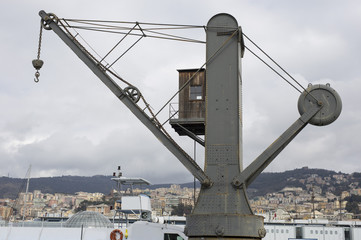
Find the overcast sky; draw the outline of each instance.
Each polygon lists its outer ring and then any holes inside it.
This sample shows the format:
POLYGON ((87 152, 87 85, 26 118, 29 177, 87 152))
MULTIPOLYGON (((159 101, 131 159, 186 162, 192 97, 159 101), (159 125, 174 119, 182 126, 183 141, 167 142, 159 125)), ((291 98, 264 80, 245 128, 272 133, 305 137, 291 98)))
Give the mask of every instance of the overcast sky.
MULTIPOLYGON (((68 175, 109 175, 121 164, 125 176, 144 177, 153 183, 190 182, 193 178, 178 161, 130 112, 94 75, 52 31, 44 31, 40 58, 44 61, 39 84, 33 81, 35 71, 30 63, 37 55, 40 19, 38 15, 39 9, 54 13, 60 18, 94 19, 205 25, 213 15, 223 12, 233 15, 246 34, 260 46, 305 87, 310 83, 329 83, 341 95, 343 107, 340 117, 331 125, 320 127, 308 125, 271 164, 265 171, 279 172, 307 166, 311 168, 321 168, 349 173, 361 171, 361 106, 361 56, 361 1, 351 1, 238 1, 156 1, 117 1, 113 0, 103 1, 74 0, 52 1, 3 0, 0 9, 0 47, 2 56, 0 62, 0 176, 23 177, 32 164, 31 177, 42 177, 68 175)), ((245 167, 252 161, 298 118, 297 102, 300 94, 248 52, 242 60, 243 96, 243 160, 245 167)), ((178 90, 178 74, 176 69, 199 68, 205 61, 205 45, 144 38, 115 65, 114 69, 124 78, 139 88, 156 112, 178 90)), ((94 35, 84 33, 87 41, 104 55, 120 37, 98 33, 94 35)), ((180 137, 167 125, 167 129, 186 151, 193 156, 193 141, 184 137, 180 137)), ((196 31, 178 33, 205 41, 205 33, 201 28, 196 31)), ((203 167, 204 148, 197 144, 197 161, 203 167)), ((159 115, 162 122, 168 118, 168 107, 159 115)))

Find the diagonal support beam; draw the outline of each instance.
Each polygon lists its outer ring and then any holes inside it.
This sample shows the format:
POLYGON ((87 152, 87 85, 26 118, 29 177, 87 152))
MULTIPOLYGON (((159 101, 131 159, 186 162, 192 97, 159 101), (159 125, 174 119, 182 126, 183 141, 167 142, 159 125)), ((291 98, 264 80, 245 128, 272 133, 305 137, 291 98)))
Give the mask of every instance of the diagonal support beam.
POLYGON ((168 137, 148 115, 132 100, 125 94, 123 90, 106 72, 100 63, 91 58, 84 50, 80 43, 76 42, 75 38, 62 30, 57 23, 57 19, 54 19, 54 14, 49 14, 44 11, 40 11, 39 14, 46 25, 46 29, 52 29, 89 68, 112 92, 120 100, 159 140, 163 144, 191 173, 194 177, 198 179, 203 186, 208 186, 212 184, 209 178, 194 160, 172 139, 168 137))
POLYGON ((257 177, 275 158, 279 154, 297 135, 308 123, 312 118, 317 113, 321 110, 322 106, 315 104, 310 110, 306 112, 298 119, 274 142, 260 155, 244 170, 238 175, 234 178, 232 182, 233 186, 237 188, 248 187, 257 177))
POLYGON ((190 131, 186 128, 181 125, 182 124, 177 124, 177 126, 181 128, 185 133, 188 136, 197 142, 204 147, 205 145, 205 144, 204 140, 197 136, 197 135, 190 131))

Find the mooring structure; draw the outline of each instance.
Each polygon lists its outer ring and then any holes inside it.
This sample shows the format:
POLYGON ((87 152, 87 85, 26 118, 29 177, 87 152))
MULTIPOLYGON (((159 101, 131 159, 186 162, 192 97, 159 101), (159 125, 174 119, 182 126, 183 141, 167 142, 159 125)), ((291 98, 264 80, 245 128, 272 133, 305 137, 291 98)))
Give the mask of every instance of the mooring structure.
MULTIPOLYGON (((136 104, 142 96, 139 90, 132 85, 122 89, 111 77, 113 73, 96 58, 89 53, 66 28, 55 15, 40 10, 41 21, 43 28, 54 31, 94 73, 130 110, 199 181, 202 185, 199 196, 192 214, 188 216, 185 231, 190 240, 237 239, 262 239, 266 233, 263 223, 263 217, 254 215, 247 197, 246 189, 254 180, 304 127, 309 123, 320 126, 330 124, 340 115, 342 106, 340 98, 336 91, 327 84, 309 85, 301 95, 298 101, 300 116, 292 125, 247 167, 243 167, 242 150, 242 94, 241 61, 245 49, 242 31, 235 18, 228 14, 218 14, 211 18, 205 27, 206 33, 206 79, 204 135, 204 140, 198 139, 201 144, 205 146, 205 169, 201 169, 198 165, 166 132, 153 113, 148 114, 136 104)), ((181 126, 191 138, 197 138, 197 134, 181 126)), ((39 58, 32 63, 38 71, 42 64, 39 58)))

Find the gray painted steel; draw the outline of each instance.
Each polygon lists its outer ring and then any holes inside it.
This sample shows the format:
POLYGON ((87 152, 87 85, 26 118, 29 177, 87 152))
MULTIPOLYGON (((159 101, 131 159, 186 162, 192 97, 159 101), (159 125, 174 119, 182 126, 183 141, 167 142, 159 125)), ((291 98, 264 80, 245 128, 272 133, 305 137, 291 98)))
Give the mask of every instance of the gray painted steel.
POLYGON ((187 219, 187 235, 192 239, 199 237, 238 237, 260 238, 260 232, 263 232, 263 217, 253 215, 244 189, 234 188, 232 184, 232 179, 242 171, 242 141, 241 80, 240 76, 241 52, 241 34, 236 20, 228 14, 219 14, 210 19, 207 25, 207 38, 206 55, 208 63, 206 67, 206 108, 205 149, 206 154, 205 165, 205 172, 211 178, 213 185, 207 188, 202 188, 193 213, 187 219))
POLYGON ((330 124, 338 118, 341 112, 342 106, 342 102, 340 97, 336 91, 327 84, 326 85, 320 84, 312 85, 310 84, 308 88, 303 92, 299 98, 298 105, 298 110, 301 115, 306 112, 311 108, 312 108, 315 103, 314 98, 316 98, 323 106, 322 110, 315 116, 311 119, 310 119, 309 123, 314 125, 321 126, 330 124))
POLYGON ((241 173, 233 179, 233 185, 238 188, 245 188, 249 186, 256 178, 275 158, 296 136, 307 124, 320 110, 323 107, 316 104, 311 108, 298 119, 275 141, 258 157, 241 173))
POLYGON ((341 111, 341 100, 337 93, 327 85, 318 85, 307 89, 300 97, 298 105, 302 116, 298 119, 273 143, 243 171, 242 166, 242 131, 241 92, 242 82, 240 78, 240 62, 242 54, 242 37, 240 31, 233 35, 238 29, 237 21, 231 16, 226 14, 220 14, 213 17, 207 25, 207 45, 206 49, 208 64, 207 63, 206 116, 205 149, 206 153, 205 166, 205 172, 211 179, 213 185, 207 188, 202 188, 194 210, 187 220, 187 235, 193 240, 205 237, 205 239, 225 238, 236 238, 245 239, 249 238, 260 239, 266 235, 263 225, 263 218, 253 215, 247 198, 246 189, 253 181, 295 137, 309 122, 316 125, 326 125, 337 119, 341 111), (217 53, 216 58, 209 60, 214 53, 217 53))
POLYGON ((80 45, 59 27, 56 20, 52 16, 55 14, 50 15, 43 11, 40 11, 39 14, 46 25, 46 29, 52 29, 72 50, 93 72, 113 93, 113 94, 117 96, 144 125, 160 140, 169 151, 173 153, 184 166, 203 184, 207 185, 210 183, 208 178, 203 171, 191 157, 187 154, 171 139, 167 137, 144 111, 120 88, 105 71, 98 62, 94 61, 83 49, 80 45))
POLYGON ((337 93, 328 85, 310 86, 299 98, 298 106, 301 116, 272 144, 254 161, 244 170, 242 164, 242 132, 241 91, 242 83, 240 66, 244 48, 242 34, 237 22, 233 17, 227 14, 219 14, 210 19, 206 27, 207 37, 206 55, 207 59, 207 70, 205 136, 205 172, 199 167, 174 141, 166 136, 158 127, 130 97, 109 77, 99 63, 95 61, 71 38, 59 27, 55 15, 41 11, 40 14, 45 24, 44 28, 53 30, 99 78, 132 112, 184 165, 202 184, 201 190, 195 207, 192 214, 187 218, 186 232, 190 240, 202 239, 206 240, 217 239, 262 239, 265 235, 265 230, 263 224, 263 217, 254 215, 249 204, 246 192, 246 188, 308 123, 316 125, 325 125, 335 121, 341 112, 341 100, 337 93))
POLYGON ((258 157, 240 174, 233 179, 233 185, 237 187, 249 186, 256 178, 275 158, 296 136, 308 123, 319 126, 328 125, 337 119, 341 112, 342 108, 342 104, 341 99, 337 92, 327 84, 326 85, 320 84, 315 85, 311 85, 300 95, 298 102, 298 107, 301 117, 297 120, 275 141, 258 157))

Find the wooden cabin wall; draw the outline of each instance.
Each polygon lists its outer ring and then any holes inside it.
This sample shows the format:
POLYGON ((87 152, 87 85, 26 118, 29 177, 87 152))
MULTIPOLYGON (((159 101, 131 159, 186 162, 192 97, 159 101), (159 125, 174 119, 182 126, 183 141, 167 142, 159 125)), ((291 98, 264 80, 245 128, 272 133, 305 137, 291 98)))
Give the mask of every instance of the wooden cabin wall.
MULTIPOLYGON (((194 119, 205 118, 205 96, 206 91, 205 78, 205 69, 203 69, 197 73, 197 74, 191 81, 179 94, 179 119, 194 119), (192 100, 190 98, 190 90, 191 86, 201 86, 202 92, 202 99, 198 99, 192 100)), ((179 88, 185 84, 198 70, 179 70, 179 88)))

